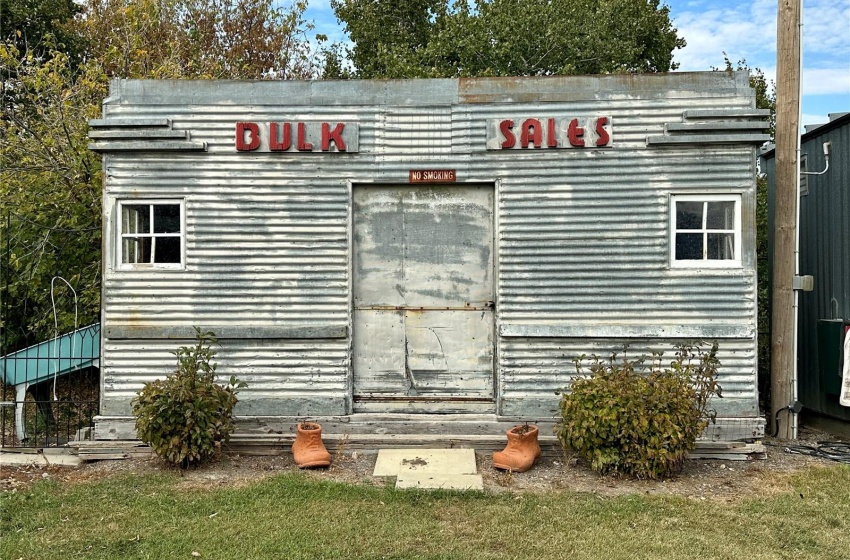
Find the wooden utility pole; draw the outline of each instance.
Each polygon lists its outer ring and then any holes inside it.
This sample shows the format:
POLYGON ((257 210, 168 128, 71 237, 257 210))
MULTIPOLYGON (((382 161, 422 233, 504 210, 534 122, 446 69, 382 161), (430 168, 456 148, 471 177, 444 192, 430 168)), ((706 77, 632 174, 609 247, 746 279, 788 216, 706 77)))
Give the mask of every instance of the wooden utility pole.
MULTIPOLYGON (((789 405, 794 398, 795 344, 794 330, 795 326, 793 279, 796 273, 798 184, 799 168, 797 148, 799 136, 801 37, 801 0, 778 0, 776 116, 774 256, 771 340, 771 409, 770 422, 774 422, 777 411, 789 405)), ((792 414, 786 410, 779 414, 780 424, 779 437, 789 440, 792 436, 792 414)))

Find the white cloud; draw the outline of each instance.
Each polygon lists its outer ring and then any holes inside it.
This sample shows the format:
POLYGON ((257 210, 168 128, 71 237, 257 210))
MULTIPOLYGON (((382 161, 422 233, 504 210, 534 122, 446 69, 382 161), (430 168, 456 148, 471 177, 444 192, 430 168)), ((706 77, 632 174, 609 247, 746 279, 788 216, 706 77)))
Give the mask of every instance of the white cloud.
POLYGON ((822 95, 841 94, 850 95, 850 68, 814 68, 804 67, 802 79, 803 83, 803 90, 805 95, 822 95))
MULTIPOLYGON (((733 63, 745 58, 750 66, 763 68, 775 65, 777 6, 775 0, 757 0, 751 3, 739 4, 733 0, 699 1, 684 2, 669 0, 673 22, 688 43, 685 48, 675 53, 676 60, 681 63, 681 70, 705 70, 722 64, 722 51, 726 52, 733 63)), ((804 63, 820 68, 850 69, 850 3, 845 0, 809 0, 805 3, 803 19, 804 63)))
POLYGON ((346 42, 347 38, 343 30, 343 26, 339 24, 328 0, 310 0, 307 9, 304 13, 304 18, 313 23, 315 27, 311 35, 320 34, 325 34, 331 43, 336 42, 346 42))
POLYGON ((821 115, 815 114, 803 113, 801 120, 801 126, 812 125, 819 125, 824 124, 829 122, 829 118, 828 115, 821 115))
POLYGON ((823 56, 841 63, 846 67, 850 64, 850 3, 845 0, 838 2, 834 0, 811 0, 805 3, 803 17, 803 28, 804 56, 823 56))
MULTIPOLYGON (((743 58, 751 68, 760 68, 768 81, 776 82, 776 27, 777 5, 775 0, 755 0, 749 3, 741 3, 736 0, 667 0, 673 22, 688 45, 673 55, 682 70, 700 71, 723 66, 723 51, 734 65, 743 58)), ((803 107, 807 112, 803 122, 807 124, 827 122, 826 111, 850 111, 850 0, 805 0, 803 19, 803 107)))
POLYGON ((684 5, 671 1, 671 17, 681 36, 687 41, 687 47, 675 53, 675 60, 681 64, 680 70, 705 70, 723 65, 723 51, 734 64, 743 59, 752 67, 772 64, 775 57, 776 5, 773 0, 757 0, 747 4, 716 2, 691 2, 684 5))

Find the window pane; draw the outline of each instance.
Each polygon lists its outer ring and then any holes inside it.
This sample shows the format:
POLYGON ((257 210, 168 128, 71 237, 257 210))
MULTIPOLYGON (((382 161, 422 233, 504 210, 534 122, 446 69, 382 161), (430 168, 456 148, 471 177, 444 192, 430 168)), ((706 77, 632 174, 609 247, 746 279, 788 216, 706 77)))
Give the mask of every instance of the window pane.
POLYGON ((702 224, 703 202, 695 201, 680 201, 676 203, 676 229, 702 229, 702 224))
POLYGON ((150 205, 122 205, 122 233, 150 233, 150 205))
POLYGON ((123 238, 122 257, 122 263, 150 263, 151 247, 151 238, 146 237, 123 238))
POLYGON ((174 263, 178 264, 181 262, 180 253, 180 237, 158 237, 156 240, 155 263, 174 263))
POLYGON ((676 233, 676 239, 675 256, 676 260, 702 260, 703 256, 703 235, 700 233, 676 233))
POLYGON ((734 234, 728 233, 708 233, 707 238, 707 258, 713 260, 731 260, 735 258, 734 251, 734 234))
POLYGON ((122 263, 135 263, 137 256, 137 247, 138 239, 134 238, 123 238, 122 255, 122 263))
POLYGON ((180 205, 174 204, 175 205, 154 205, 154 233, 180 233, 180 205))
POLYGON ((724 201, 720 202, 708 202, 706 225, 707 229, 734 229, 734 213, 735 203, 732 201, 724 201))

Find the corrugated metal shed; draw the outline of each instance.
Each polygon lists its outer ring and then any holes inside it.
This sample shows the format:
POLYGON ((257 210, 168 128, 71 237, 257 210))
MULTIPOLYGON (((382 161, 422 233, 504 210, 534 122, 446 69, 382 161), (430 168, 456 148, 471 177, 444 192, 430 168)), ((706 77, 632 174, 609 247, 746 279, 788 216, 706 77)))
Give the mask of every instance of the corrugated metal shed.
MULTIPOLYGON (((842 333, 842 324, 850 325, 850 113, 846 113, 825 124, 811 129, 801 137, 801 156, 805 158, 805 167, 808 172, 819 172, 827 168, 822 144, 831 143, 829 169, 822 175, 804 175, 802 180, 805 187, 800 198, 800 274, 814 276, 814 290, 799 293, 798 389, 800 401, 811 411, 850 421, 850 408, 839 405, 840 376, 839 365, 834 361, 841 347, 839 342, 829 338, 842 333)), ((769 188, 769 216, 773 222, 775 153, 770 151, 763 155, 769 188)), ((771 230, 771 263, 773 255, 771 230)))
MULTIPOLYGON (((699 338, 720 340, 724 398, 716 403, 720 415, 761 425, 756 396, 755 173, 755 145, 767 138, 757 132, 764 124, 745 74, 715 73, 363 82, 244 82, 114 81, 101 120, 93 123, 92 149, 105 153, 103 415, 128 416, 130 400, 143 382, 170 371, 169 351, 183 342, 194 324, 215 331, 223 341, 220 370, 248 381, 236 413, 269 416, 352 414, 357 396, 352 362, 353 286, 365 278, 355 267, 362 240, 355 236, 353 199, 364 185, 406 187, 411 170, 453 170, 457 185, 485 185, 492 190, 493 218, 493 391, 455 399, 444 411, 489 410, 503 416, 552 417, 557 405, 556 391, 570 384, 574 356, 634 348, 669 349, 678 341, 699 338), (671 195, 740 195, 742 253, 738 267, 677 269, 670 264, 671 195), (116 253, 119 205, 132 200, 181 200, 185 210, 185 262, 179 270, 120 270, 116 253), (489 131, 501 120, 590 118, 606 117, 611 144, 603 148, 501 150, 487 148, 489 131), (305 122, 309 133, 319 122, 346 123, 358 140, 348 153, 240 151, 234 148, 234 123, 305 122), (469 404, 488 397, 491 407, 469 404), (178 140, 163 131, 183 133, 178 140)), ((434 359, 431 338, 404 354, 414 360, 434 359)), ((418 395, 399 409, 434 412, 415 403, 440 401, 440 394, 418 395)), ((376 367, 393 367, 389 358, 376 367)))

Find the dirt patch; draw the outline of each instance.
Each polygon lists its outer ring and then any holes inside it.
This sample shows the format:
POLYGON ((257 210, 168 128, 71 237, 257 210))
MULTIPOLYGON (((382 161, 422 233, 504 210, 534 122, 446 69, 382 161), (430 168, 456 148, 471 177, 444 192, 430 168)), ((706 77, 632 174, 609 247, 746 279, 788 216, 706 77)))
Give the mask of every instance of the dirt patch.
MULTIPOLYGON (((544 457, 527 473, 507 473, 493 469, 491 453, 476 453, 479 473, 483 475, 485 491, 493 492, 536 493, 565 490, 608 496, 634 494, 679 496, 691 499, 733 502, 747 497, 771 495, 788 491, 791 474, 813 465, 836 465, 833 461, 804 455, 786 453, 781 442, 767 441, 767 459, 754 461, 693 460, 686 462, 684 470, 674 478, 662 481, 643 481, 620 477, 600 477, 581 462, 567 455, 555 458, 544 457)), ((3 467, 0 476, 0 491, 17 491, 26 488, 36 480, 52 479, 69 484, 83 483, 121 474, 140 474, 160 472, 180 473, 154 457, 111 461, 99 461, 76 467, 42 466, 3 467)), ((179 486, 193 491, 207 491, 220 488, 242 487, 259 480, 282 473, 298 471, 289 453, 280 455, 262 456, 226 455, 210 466, 182 472, 179 486)), ((331 468, 304 470, 305 475, 313 479, 382 486, 388 483, 387 479, 372 477, 376 453, 350 452, 334 456, 331 468)), ((820 432, 801 430, 801 444, 838 439, 820 432)))

